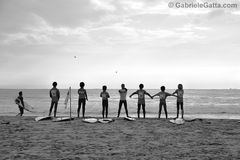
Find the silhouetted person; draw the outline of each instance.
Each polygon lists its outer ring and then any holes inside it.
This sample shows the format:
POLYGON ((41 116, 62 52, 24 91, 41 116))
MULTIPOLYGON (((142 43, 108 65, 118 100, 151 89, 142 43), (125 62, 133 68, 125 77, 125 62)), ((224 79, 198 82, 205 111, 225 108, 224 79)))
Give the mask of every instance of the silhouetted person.
POLYGON ((183 119, 184 115, 183 102, 183 93, 184 95, 183 85, 182 84, 178 84, 178 89, 172 94, 177 94, 177 117, 176 118, 180 117, 179 116, 179 109, 181 106, 182 117, 183 119))
POLYGON ((108 115, 108 98, 110 98, 110 96, 108 92, 105 90, 107 90, 107 86, 104 85, 102 88, 103 91, 100 93, 100 97, 102 97, 102 116, 104 119, 104 114, 107 119, 108 115))
POLYGON ((151 95, 144 90, 143 91, 144 85, 142 84, 139 85, 139 90, 138 90, 130 95, 130 99, 133 95, 137 94, 138 96, 138 102, 137 107, 138 105, 137 115, 138 113, 138 118, 140 118, 140 111, 142 105, 143 115, 144 119, 146 114, 145 107, 145 95, 147 95, 151 98, 152 98, 151 95))
POLYGON ((120 115, 122 104, 124 105, 125 109, 126 116, 128 117, 127 100, 126 102, 127 89, 125 88, 125 84, 122 84, 121 87, 120 91, 119 89, 120 99, 119 103, 118 116, 117 117, 121 116, 120 115))
POLYGON ((161 86, 161 92, 158 93, 153 96, 154 99, 155 96, 159 96, 160 99, 159 108, 158 118, 160 118, 162 109, 162 105, 164 108, 165 113, 166 117, 166 120, 168 118, 167 107, 166 102, 166 98, 169 96, 174 96, 172 94, 165 92, 165 86, 161 86))
POLYGON ((21 90, 19 93, 19 95, 15 101, 19 108, 20 113, 16 115, 18 116, 22 116, 24 113, 24 105, 23 94, 21 90))
POLYGON ((77 113, 79 118, 80 108, 81 110, 81 104, 82 106, 82 115, 84 119, 85 115, 85 110, 86 100, 88 100, 87 93, 85 89, 84 88, 85 85, 84 82, 81 82, 80 85, 80 89, 78 91, 79 98, 78 101, 78 108, 77 113))
POLYGON ((51 99, 51 104, 49 112, 49 116, 51 116, 52 110, 54 106, 54 117, 56 117, 58 102, 60 98, 60 93, 58 89, 56 88, 57 86, 57 82, 53 82, 53 87, 50 91, 49 94, 52 100, 51 99))

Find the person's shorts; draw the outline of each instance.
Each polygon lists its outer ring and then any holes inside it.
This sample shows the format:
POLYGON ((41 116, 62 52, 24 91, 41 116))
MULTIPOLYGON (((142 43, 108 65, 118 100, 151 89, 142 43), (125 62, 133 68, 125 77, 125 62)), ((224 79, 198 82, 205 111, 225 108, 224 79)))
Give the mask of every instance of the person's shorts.
POLYGON ((86 99, 79 99, 79 103, 85 103, 86 101, 86 99))

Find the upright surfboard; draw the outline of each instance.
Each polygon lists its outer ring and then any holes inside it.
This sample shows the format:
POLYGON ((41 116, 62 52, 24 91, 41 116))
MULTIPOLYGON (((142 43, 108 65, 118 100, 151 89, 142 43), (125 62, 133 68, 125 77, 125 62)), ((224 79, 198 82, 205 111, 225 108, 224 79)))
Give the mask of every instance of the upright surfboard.
POLYGON ((41 117, 37 117, 36 116, 35 121, 42 121, 47 120, 51 120, 53 118, 50 116, 39 116, 41 117))
POLYGON ((88 123, 95 123, 99 121, 95 118, 86 118, 82 120, 83 122, 88 123))
POLYGON ((55 118, 51 121, 56 122, 69 121, 75 119, 73 117, 69 118, 71 117, 58 117, 56 118, 55 118))

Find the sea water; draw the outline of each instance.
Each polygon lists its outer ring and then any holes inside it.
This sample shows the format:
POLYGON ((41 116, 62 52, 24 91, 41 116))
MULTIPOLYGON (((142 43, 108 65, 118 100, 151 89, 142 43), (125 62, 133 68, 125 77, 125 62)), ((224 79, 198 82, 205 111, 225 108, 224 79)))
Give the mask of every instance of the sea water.
MULTIPOLYGON (((196 118, 206 118, 229 119, 240 119, 240 90, 235 89, 217 90, 209 90, 185 89, 184 98, 184 105, 185 117, 196 118)), ((29 116, 41 116, 48 115, 49 110, 51 101, 48 89, 22 89, 23 93, 24 101, 25 101, 34 107, 35 112, 33 113, 25 111, 24 115, 29 116)), ((20 90, 8 89, 0 89, 0 115, 9 115, 14 116, 19 113, 18 107, 14 101, 17 96, 20 90)), ((89 99, 86 104, 86 111, 85 116, 96 117, 101 117, 102 105, 101 107, 100 89, 87 89, 88 99, 89 99)), ((109 117, 115 117, 117 116, 119 100, 119 94, 117 89, 109 89, 108 91, 110 95, 109 102, 109 117)), ((146 95, 146 117, 153 118, 158 117, 159 105, 159 101, 158 97, 151 99, 146 95)), ((68 116, 70 112, 70 104, 66 109, 64 103, 67 93, 68 89, 60 89, 61 96, 59 102, 57 113, 60 116, 68 116)), ((133 89, 128 90, 128 97, 127 99, 129 115, 135 117, 137 116, 137 95, 135 95, 131 98, 129 98, 129 95, 135 91, 137 91, 133 89)), ((167 108, 169 117, 176 117, 176 97, 167 97, 167 108)), ((77 89, 72 89, 72 93, 71 110, 72 116, 77 116, 78 99, 77 89)), ((157 93, 161 90, 147 89, 145 90, 152 95, 157 93)), ((125 111, 124 106, 122 106, 121 117, 125 117, 125 111)), ((175 90, 166 90, 166 92, 172 93, 175 90)), ((163 109, 161 117, 165 117, 163 109)), ((81 111, 79 115, 82 115, 81 111)), ((142 110, 141 115, 142 117, 142 110)))

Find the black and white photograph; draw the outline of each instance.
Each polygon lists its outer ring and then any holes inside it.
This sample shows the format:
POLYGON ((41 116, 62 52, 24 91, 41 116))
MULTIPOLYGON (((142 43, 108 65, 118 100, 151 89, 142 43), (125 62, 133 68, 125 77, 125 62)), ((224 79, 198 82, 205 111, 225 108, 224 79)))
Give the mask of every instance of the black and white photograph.
POLYGON ((0 160, 119 160, 123 159, 132 160, 213 160, 231 160, 240 159, 240 16, 240 0, 0 0, 0 160))

